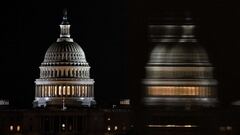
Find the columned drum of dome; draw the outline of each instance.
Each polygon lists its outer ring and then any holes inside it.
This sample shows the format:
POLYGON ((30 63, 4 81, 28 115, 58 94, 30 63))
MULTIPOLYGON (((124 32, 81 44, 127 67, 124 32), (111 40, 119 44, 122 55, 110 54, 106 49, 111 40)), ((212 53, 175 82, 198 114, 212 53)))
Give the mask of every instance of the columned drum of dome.
POLYGON ((196 39, 194 34, 195 24, 189 22, 189 18, 184 19, 187 22, 169 23, 162 23, 164 24, 154 23, 149 26, 150 43, 155 46, 151 52, 149 60, 146 66, 146 79, 143 80, 144 90, 144 96, 143 101, 144 105, 149 106, 156 105, 163 106, 167 105, 168 106, 214 106, 217 101, 216 97, 217 93, 217 88, 216 90, 217 82, 213 76, 213 68, 211 64, 208 59, 208 56, 205 50, 199 44, 196 39))
POLYGON ((60 26, 60 36, 48 49, 45 55, 44 60, 41 64, 40 69, 40 78, 35 80, 35 99, 33 103, 34 107, 49 106, 53 106, 57 107, 58 106, 71 107, 90 106, 95 104, 94 95, 94 80, 90 78, 90 66, 86 60, 84 52, 80 46, 70 38, 70 26, 67 20, 67 14, 65 11, 64 15, 63 20, 60 26))

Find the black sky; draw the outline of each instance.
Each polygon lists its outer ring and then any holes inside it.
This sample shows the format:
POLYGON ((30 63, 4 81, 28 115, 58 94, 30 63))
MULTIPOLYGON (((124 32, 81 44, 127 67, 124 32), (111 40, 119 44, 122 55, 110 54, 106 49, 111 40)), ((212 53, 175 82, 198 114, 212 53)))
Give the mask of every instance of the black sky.
POLYGON ((224 104, 240 98, 240 94, 238 87, 240 75, 239 56, 239 40, 240 36, 239 32, 240 28, 240 9, 232 3, 220 1, 192 3, 184 1, 178 3, 174 2, 138 0, 134 1, 121 0, 117 1, 109 0, 103 1, 84 1, 77 3, 56 3, 52 4, 46 3, 18 3, 12 3, 1 9, 1 43, 0 47, 1 51, 0 55, 1 65, 1 79, 0 98, 9 98, 13 105, 25 107, 30 107, 34 96, 34 80, 39 77, 39 66, 43 60, 46 50, 56 39, 59 35, 59 26, 62 16, 62 9, 67 7, 69 12, 69 21, 71 24, 71 34, 73 38, 83 49, 91 68, 91 77, 95 79, 95 95, 98 102, 101 103, 110 101, 112 102, 116 101, 120 98, 126 98, 131 97, 134 101, 138 101, 141 93, 141 80, 144 76, 144 66, 147 60, 148 53, 151 48, 147 42, 146 28, 148 17, 155 16, 163 10, 175 10, 177 11, 188 10, 194 13, 194 17, 198 18, 199 32, 198 30, 199 40, 206 49, 209 54, 211 61, 216 68, 216 75, 219 82, 219 95, 220 101, 224 104))

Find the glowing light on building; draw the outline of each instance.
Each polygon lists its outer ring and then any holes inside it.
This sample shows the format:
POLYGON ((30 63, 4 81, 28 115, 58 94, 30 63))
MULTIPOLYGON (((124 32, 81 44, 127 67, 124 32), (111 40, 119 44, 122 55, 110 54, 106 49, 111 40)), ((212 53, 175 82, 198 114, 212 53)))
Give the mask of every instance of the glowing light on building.
POLYGON ((232 131, 232 126, 220 126, 219 129, 221 131, 232 131))
POLYGON ((154 128, 195 128, 199 126, 195 125, 147 125, 147 127, 154 128))
POLYGON ((14 129, 13 125, 10 125, 9 130, 11 131, 15 130, 14 129))
POLYGON ((62 130, 65 130, 66 125, 63 123, 62 125, 61 123, 62 130))
POLYGON ((111 127, 109 125, 107 128, 108 131, 111 131, 111 127))
POLYGON ((147 95, 152 96, 201 96, 199 97, 203 96, 207 97, 212 95, 211 92, 212 89, 208 87, 189 86, 150 86, 148 87, 147 88, 147 95))
POLYGON ((121 100, 120 101, 120 105, 130 105, 130 99, 123 99, 121 100))
POLYGON ((20 125, 17 125, 17 130, 19 133, 20 129, 20 125))
POLYGON ((0 105, 9 105, 9 101, 7 100, 0 100, 0 105))

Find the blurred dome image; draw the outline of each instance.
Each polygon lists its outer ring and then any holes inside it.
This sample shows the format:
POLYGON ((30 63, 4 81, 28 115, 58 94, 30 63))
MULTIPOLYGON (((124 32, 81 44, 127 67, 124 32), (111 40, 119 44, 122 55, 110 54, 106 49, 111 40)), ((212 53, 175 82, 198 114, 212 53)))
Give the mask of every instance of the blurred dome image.
POLYGON ((154 105, 165 106, 215 106, 217 99, 216 100, 217 92, 217 88, 216 90, 217 82, 213 76, 213 68, 210 62, 209 63, 208 55, 204 48, 199 44, 195 36, 195 25, 190 18, 181 19, 177 18, 174 20, 168 17, 168 20, 164 20, 162 23, 154 23, 149 25, 149 38, 151 43, 154 47, 150 53, 149 59, 147 64, 145 68, 146 70, 146 76, 143 81, 144 89, 144 96, 143 101, 144 105, 149 106, 154 105))

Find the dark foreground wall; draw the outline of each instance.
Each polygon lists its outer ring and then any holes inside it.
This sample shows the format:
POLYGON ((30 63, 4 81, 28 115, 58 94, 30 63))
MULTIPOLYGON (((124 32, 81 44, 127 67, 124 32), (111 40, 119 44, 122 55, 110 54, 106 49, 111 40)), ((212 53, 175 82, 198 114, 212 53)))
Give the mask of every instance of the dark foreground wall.
POLYGON ((225 109, 217 108, 210 108, 194 109, 188 108, 184 109, 160 108, 146 108, 141 111, 135 111, 129 108, 119 109, 120 108, 102 109, 85 109, 70 110, 64 110, 66 111, 58 110, 10 110, 2 109, 0 112, 0 134, 3 135, 83 135, 145 135, 187 135, 240 135, 240 108, 229 108, 225 109))
POLYGON ((129 131, 132 124, 130 120, 131 116, 131 112, 127 109, 79 109, 75 110, 64 110, 66 111, 58 110, 0 110, 0 134, 3 135, 57 135, 61 134, 68 135, 93 135, 116 134, 127 134, 129 131))

